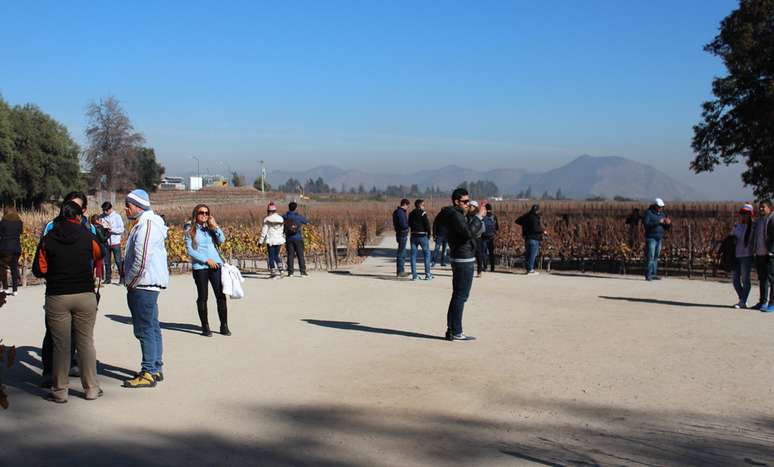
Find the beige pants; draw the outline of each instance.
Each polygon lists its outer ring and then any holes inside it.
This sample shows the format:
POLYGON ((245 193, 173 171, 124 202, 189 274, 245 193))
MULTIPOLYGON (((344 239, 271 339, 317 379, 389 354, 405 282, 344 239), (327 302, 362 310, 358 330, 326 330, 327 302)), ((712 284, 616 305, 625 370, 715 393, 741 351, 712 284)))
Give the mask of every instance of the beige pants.
POLYGON ((75 344, 78 354, 82 386, 88 395, 96 394, 99 390, 96 372, 96 354, 93 338, 93 332, 97 310, 96 295, 88 291, 87 293, 47 296, 45 301, 46 321, 52 338, 53 348, 52 395, 58 399, 68 399, 68 375, 70 366, 71 344, 71 334, 75 339, 75 344))

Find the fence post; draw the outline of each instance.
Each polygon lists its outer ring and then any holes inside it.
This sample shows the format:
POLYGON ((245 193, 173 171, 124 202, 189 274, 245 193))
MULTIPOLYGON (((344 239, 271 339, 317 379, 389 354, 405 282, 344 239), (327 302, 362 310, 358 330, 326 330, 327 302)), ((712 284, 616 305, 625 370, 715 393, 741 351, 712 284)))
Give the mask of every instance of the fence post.
POLYGON ((693 249, 692 234, 692 229, 690 221, 686 221, 687 225, 688 247, 688 278, 691 279, 692 277, 693 249))

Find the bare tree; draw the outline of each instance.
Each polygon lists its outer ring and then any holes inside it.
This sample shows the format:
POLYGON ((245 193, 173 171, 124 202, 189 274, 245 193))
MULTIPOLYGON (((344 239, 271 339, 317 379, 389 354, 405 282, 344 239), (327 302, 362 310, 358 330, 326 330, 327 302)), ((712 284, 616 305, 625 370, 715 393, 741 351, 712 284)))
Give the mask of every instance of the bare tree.
POLYGON ((88 125, 85 133, 89 142, 84 154, 92 174, 92 183, 95 187, 112 191, 127 191, 135 177, 137 155, 145 141, 144 135, 135 131, 133 125, 116 98, 110 96, 97 102, 91 102, 87 107, 86 114, 88 125))

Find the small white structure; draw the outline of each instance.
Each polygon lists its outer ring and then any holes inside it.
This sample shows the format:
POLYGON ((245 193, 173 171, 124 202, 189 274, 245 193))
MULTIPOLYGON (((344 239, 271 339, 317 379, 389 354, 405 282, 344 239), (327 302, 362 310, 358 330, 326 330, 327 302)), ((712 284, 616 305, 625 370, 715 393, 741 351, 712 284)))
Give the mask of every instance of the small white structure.
POLYGON ((197 191, 202 189, 203 185, 203 181, 202 177, 195 177, 193 176, 189 178, 189 190, 192 191, 197 191))
POLYGON ((183 177, 165 176, 167 177, 162 178, 159 187, 160 190, 169 191, 184 191, 186 188, 183 177))

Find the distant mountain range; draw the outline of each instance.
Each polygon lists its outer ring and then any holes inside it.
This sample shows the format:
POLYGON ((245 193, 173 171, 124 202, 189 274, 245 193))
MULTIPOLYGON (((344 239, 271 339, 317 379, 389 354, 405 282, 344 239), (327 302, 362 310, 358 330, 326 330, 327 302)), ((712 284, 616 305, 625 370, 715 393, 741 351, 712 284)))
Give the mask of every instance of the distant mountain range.
POLYGON ((327 184, 337 189, 364 186, 368 191, 373 186, 382 189, 389 185, 417 185, 422 189, 429 186, 449 190, 454 188, 464 181, 488 180, 495 183, 502 194, 513 195, 531 188, 532 195, 538 197, 547 192, 553 196, 559 188, 566 197, 580 199, 597 196, 612 198, 616 196, 639 199, 649 199, 656 197, 672 200, 700 200, 706 198, 687 185, 676 180, 651 166, 620 157, 597 157, 584 155, 563 166, 543 173, 530 173, 522 169, 501 169, 486 171, 479 171, 451 165, 435 170, 425 170, 405 175, 368 173, 356 170, 346 170, 333 166, 322 166, 301 172, 279 171, 270 172, 267 177, 271 184, 277 186, 292 178, 302 181, 322 177, 327 184))

